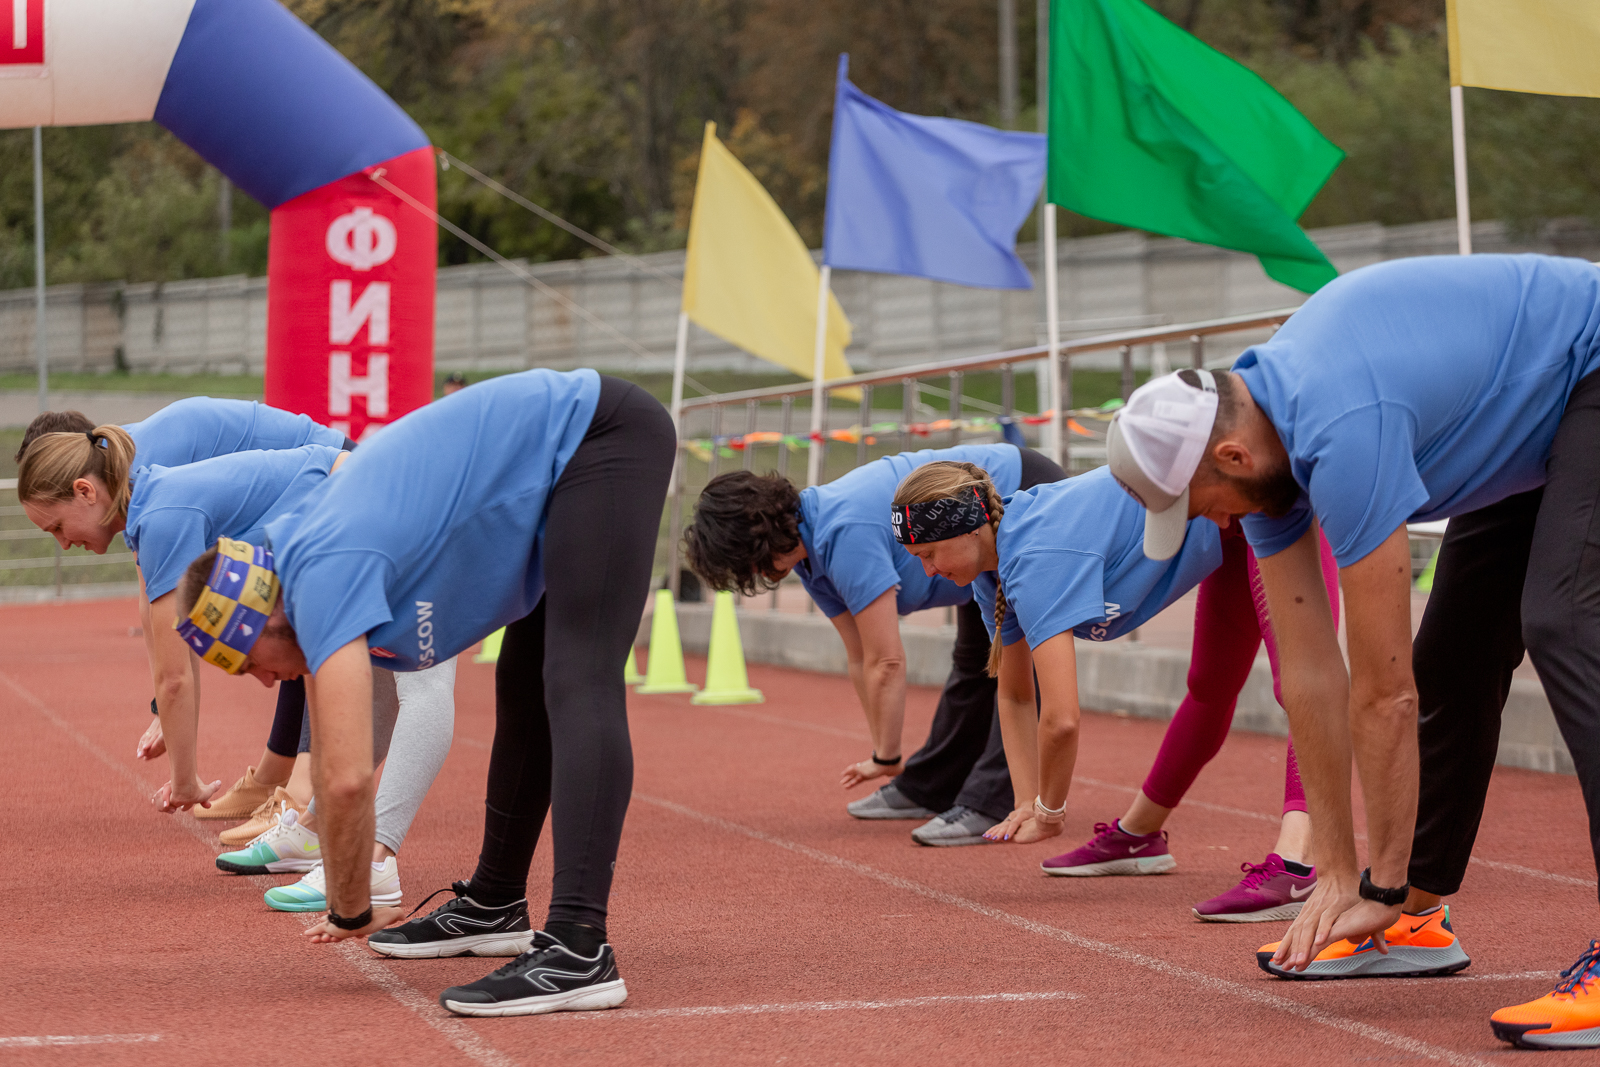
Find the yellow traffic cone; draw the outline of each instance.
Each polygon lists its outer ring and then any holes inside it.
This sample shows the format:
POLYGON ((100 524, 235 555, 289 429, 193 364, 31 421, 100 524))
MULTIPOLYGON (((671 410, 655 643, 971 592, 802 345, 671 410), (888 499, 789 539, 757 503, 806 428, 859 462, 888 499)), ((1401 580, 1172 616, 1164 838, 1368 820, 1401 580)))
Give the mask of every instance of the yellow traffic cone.
POLYGON ((505 631, 502 627, 491 634, 483 640, 480 650, 473 658, 473 663, 497 663, 505 631))
POLYGON ((638 673, 636 663, 636 653, 634 648, 630 647, 624 670, 624 685, 636 685, 643 682, 646 678, 638 673))
POLYGON ((670 590, 664 588, 657 591, 655 609, 653 615, 645 681, 634 691, 640 694, 694 693, 700 688, 687 681, 673 598, 670 590))
POLYGON ((692 697, 692 703, 706 705, 749 704, 765 702, 762 692, 749 687, 732 592, 719 590, 715 596, 708 657, 706 689, 692 697))

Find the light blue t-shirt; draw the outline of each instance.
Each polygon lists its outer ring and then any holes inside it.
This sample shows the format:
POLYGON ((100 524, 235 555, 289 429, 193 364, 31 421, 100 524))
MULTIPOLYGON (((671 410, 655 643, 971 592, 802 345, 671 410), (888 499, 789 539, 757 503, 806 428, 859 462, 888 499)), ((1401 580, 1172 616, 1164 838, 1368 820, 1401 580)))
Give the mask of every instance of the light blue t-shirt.
POLYGON ((176 467, 210 458, 245 451, 291 449, 312 443, 341 449, 345 435, 316 423, 306 415, 287 412, 258 402, 193 396, 173 403, 143 421, 123 426, 133 438, 137 452, 133 467, 176 467))
POLYGON ((1351 272, 1320 289, 1269 341, 1247 349, 1233 366, 1275 426, 1288 453, 1294 477, 1306 494, 1293 512, 1280 519, 1251 515, 1242 524, 1258 557, 1285 549, 1303 534, 1314 510, 1341 567, 1362 560, 1407 521, 1428 521, 1466 513, 1544 484, 1546 461, 1562 412, 1576 383, 1600 364, 1600 269, 1584 260, 1533 255, 1397 259, 1351 272))
POLYGON ((1145 510, 1110 476, 1109 468, 1102 467, 1083 475, 1019 492, 1007 501, 996 539, 999 569, 981 574, 972 584, 987 627, 992 637, 997 572, 1003 585, 1009 609, 1001 627, 1003 645, 1025 639, 1032 648, 1069 629, 1085 640, 1104 641, 1119 637, 1153 617, 1206 578, 1222 561, 1220 530, 1207 519, 1191 519, 1181 550, 1168 561, 1148 560, 1143 551, 1145 510))
POLYGON ((498 628, 529 615, 544 593, 543 539, 549 494, 589 429, 599 397, 600 378, 592 369, 561 373, 540 369, 494 378, 409 413, 355 451, 337 474, 311 493, 298 511, 269 522, 266 531, 283 584, 285 610, 313 674, 338 648, 366 634, 374 665, 397 671, 421 670, 453 657, 498 628))
POLYGON ((153 601, 175 589, 186 567, 223 536, 260 544, 265 523, 296 508, 328 475, 341 450, 324 445, 309 445, 294 449, 241 452, 175 467, 142 467, 133 473, 133 488, 127 511, 125 539, 137 556, 148 598, 153 601))
POLYGON ((914 470, 933 461, 970 462, 985 469, 1002 497, 1017 490, 1021 480, 1021 452, 1012 444, 987 444, 903 453, 882 458, 858 468, 831 483, 802 490, 800 532, 808 556, 794 569, 803 585, 826 617, 860 613, 891 588, 896 590, 897 612, 902 615, 934 607, 961 605, 971 600, 971 591, 941 577, 927 577, 921 562, 897 543, 890 521, 894 493, 902 480, 914 470))

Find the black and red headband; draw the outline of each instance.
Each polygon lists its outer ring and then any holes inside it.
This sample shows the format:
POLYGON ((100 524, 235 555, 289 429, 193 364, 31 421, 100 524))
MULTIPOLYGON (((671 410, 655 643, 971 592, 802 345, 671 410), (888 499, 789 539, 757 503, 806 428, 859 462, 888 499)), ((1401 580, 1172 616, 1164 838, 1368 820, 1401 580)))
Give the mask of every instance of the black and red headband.
POLYGON ((903 545, 921 544, 950 539, 979 529, 991 521, 987 507, 978 489, 974 487, 969 494, 926 502, 892 507, 892 526, 898 542, 903 545))

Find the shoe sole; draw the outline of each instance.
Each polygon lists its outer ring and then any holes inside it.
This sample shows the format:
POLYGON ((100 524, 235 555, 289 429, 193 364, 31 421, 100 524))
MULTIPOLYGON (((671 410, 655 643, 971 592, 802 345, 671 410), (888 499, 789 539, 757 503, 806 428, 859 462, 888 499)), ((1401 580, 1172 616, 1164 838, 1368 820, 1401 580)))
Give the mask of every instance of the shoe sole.
POLYGON ((534 934, 532 930, 510 935, 503 934, 475 935, 442 941, 416 944, 377 941, 369 936, 367 945, 375 952, 389 957, 411 959, 442 958, 469 955, 483 957, 513 957, 522 955, 530 949, 534 934))
POLYGON ((440 1005, 459 1015, 489 1017, 540 1014, 562 1011, 604 1010, 620 1006, 628 997, 623 979, 562 993, 487 1004, 460 1002, 447 999, 448 991, 440 996, 440 1005))
POLYGON ((1298 916, 1303 907, 1303 902, 1294 902, 1252 912, 1204 914, 1193 908, 1192 913, 1196 919, 1205 922, 1232 923, 1244 923, 1291 920, 1298 916))
POLYGON ((1531 1049, 1569 1049, 1600 1048, 1600 1028, 1589 1028, 1581 1030, 1557 1032, 1534 1032, 1549 1024, 1503 1023, 1491 1019, 1491 1026, 1496 1037, 1518 1048, 1531 1049))
POLYGON ((1128 875, 1149 875, 1165 873, 1177 868, 1176 859, 1169 854, 1145 858, 1123 859, 1072 867, 1051 867, 1041 864, 1041 868, 1046 874, 1054 876, 1085 877, 1128 875))
MULTIPOLYGON (((280 901, 273 898, 270 890, 263 898, 268 907, 277 911, 294 913, 327 911, 326 898, 302 901, 280 901)), ((373 907, 399 905, 402 900, 402 893, 397 892, 390 894, 371 895, 370 901, 373 907)))
POLYGON ((928 839, 920 837, 913 833, 912 838, 914 842, 920 845, 930 847, 962 847, 966 846, 991 844, 996 843, 980 835, 970 835, 958 837, 944 837, 928 839))
POLYGON ((247 875, 294 873, 303 874, 313 869, 320 860, 320 856, 302 860, 298 858, 276 861, 262 865, 246 865, 223 859, 219 856, 216 860, 217 867, 224 872, 247 875))
POLYGON ((852 810, 847 805, 847 814, 856 819, 866 821, 909 820, 927 820, 937 817, 938 813, 919 808, 897 809, 875 809, 863 813, 852 810))
POLYGON ((1309 981, 1375 977, 1397 978, 1442 976, 1458 972, 1469 966, 1471 961, 1457 943, 1446 948, 1416 948, 1394 945, 1386 956, 1373 950, 1339 960, 1315 962, 1305 971, 1288 971, 1271 964, 1273 952, 1257 952, 1258 964, 1263 971, 1286 980, 1309 981))

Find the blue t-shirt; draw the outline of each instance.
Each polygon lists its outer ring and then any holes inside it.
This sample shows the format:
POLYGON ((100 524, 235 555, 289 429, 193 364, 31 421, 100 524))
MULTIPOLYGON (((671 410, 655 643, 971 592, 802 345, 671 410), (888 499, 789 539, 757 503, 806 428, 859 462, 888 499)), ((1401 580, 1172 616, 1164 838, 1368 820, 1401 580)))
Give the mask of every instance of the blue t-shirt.
POLYGON ((1183 547, 1170 561, 1148 560, 1143 551, 1145 510, 1110 476, 1109 468, 1102 467, 1078 477, 1035 487, 1009 498, 997 535, 998 571, 984 572, 972 583, 987 627, 992 637, 997 572, 1003 585, 1009 609, 1001 628, 1003 645, 1025 639, 1032 648, 1069 629, 1085 640, 1104 641, 1120 637, 1154 616, 1209 576, 1222 562, 1220 530, 1207 519, 1190 519, 1183 547))
POLYGON ((194 397, 176 401, 142 421, 122 427, 133 437, 137 452, 133 467, 173 467, 243 451, 291 449, 314 443, 341 449, 345 435, 321 425, 302 414, 295 414, 252 401, 194 397))
POLYGON ((799 533, 808 555, 795 569, 804 587, 827 617, 860 613, 889 589, 896 589, 897 612, 902 615, 934 607, 966 604, 972 592, 941 577, 927 577, 921 562, 897 542, 890 523, 893 497, 900 482, 915 469, 934 461, 970 462, 985 469, 1002 497, 1017 490, 1021 479, 1021 452, 1012 444, 987 444, 903 453, 871 462, 828 484, 802 490, 799 533))
POLYGON ((127 511, 125 539, 136 555, 150 601, 174 590, 188 564, 223 536, 260 544, 265 523, 292 510, 327 477, 341 450, 323 445, 310 445, 295 449, 241 452, 175 467, 142 467, 133 473, 133 488, 127 511))
POLYGON ((498 628, 529 615, 545 591, 542 545, 549 494, 589 429, 599 397, 600 378, 592 369, 561 373, 540 369, 495 378, 411 412, 355 451, 337 475, 312 492, 298 511, 270 522, 266 530, 283 584, 285 610, 313 674, 334 651, 366 634, 375 665, 398 671, 421 670, 453 657, 498 628))
POLYGON ((1547 457, 1567 400, 1576 384, 1600 364, 1600 269, 1584 260, 1533 255, 1399 259, 1350 272, 1319 290, 1269 341, 1246 350, 1234 365, 1256 402, 1273 422, 1288 453, 1293 475, 1307 496, 1284 518, 1250 515, 1242 523, 1257 556, 1272 555, 1298 540, 1315 512, 1341 567, 1360 561, 1407 521, 1429 521, 1469 512, 1544 484, 1547 457))

